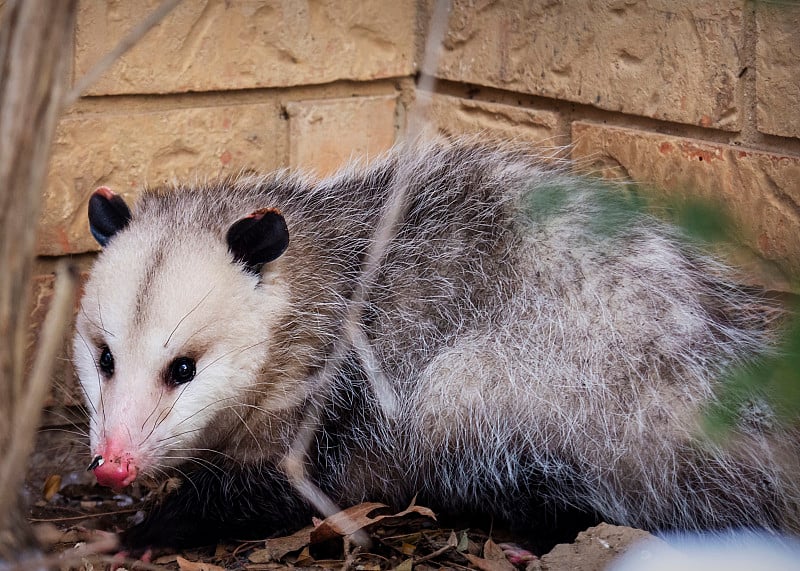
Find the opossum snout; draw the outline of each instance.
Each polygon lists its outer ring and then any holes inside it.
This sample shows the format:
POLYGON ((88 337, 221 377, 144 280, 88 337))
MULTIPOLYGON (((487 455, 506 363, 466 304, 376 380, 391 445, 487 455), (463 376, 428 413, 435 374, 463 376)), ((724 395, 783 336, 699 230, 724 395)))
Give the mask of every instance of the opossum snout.
POLYGON ((126 453, 115 452, 109 447, 104 454, 98 455, 102 457, 104 461, 92 469, 97 480, 100 485, 110 487, 114 490, 118 491, 129 485, 136 479, 138 471, 136 464, 130 454, 126 453))

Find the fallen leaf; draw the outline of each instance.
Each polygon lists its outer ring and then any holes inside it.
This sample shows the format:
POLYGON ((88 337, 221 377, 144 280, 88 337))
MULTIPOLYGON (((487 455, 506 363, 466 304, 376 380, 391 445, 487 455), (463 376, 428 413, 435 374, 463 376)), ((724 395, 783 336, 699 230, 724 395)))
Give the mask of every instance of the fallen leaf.
POLYGON ((435 513, 429 508, 418 506, 412 504, 405 510, 396 514, 390 515, 379 516, 375 518, 375 522, 381 521, 385 524, 389 524, 396 523, 396 520, 404 519, 407 515, 416 514, 436 520, 435 513))
POLYGON ((462 531, 459 538, 456 549, 459 552, 463 553, 468 551, 470 541, 466 532, 462 531))
POLYGON ((367 502, 343 510, 325 519, 312 531, 311 538, 312 543, 319 543, 335 537, 351 535, 378 520, 368 517, 369 514, 378 509, 388 507, 384 504, 367 502))
POLYGON ((278 561, 289 553, 300 550, 310 544, 313 526, 309 526, 300 530, 289 536, 267 539, 265 543, 265 548, 256 550, 251 553, 248 558, 252 563, 266 563, 272 561, 278 561))
POLYGON ((222 543, 216 545, 214 557, 219 560, 230 554, 230 551, 226 545, 222 543))
POLYGON ((351 535, 366 527, 374 525, 380 522, 384 524, 394 524, 413 514, 436 519, 434 512, 428 508, 420 506, 412 505, 397 514, 386 514, 370 518, 369 514, 378 509, 388 507, 379 503, 364 503, 344 510, 327 518, 312 531, 311 538, 311 543, 318 543, 339 536, 351 535))
POLYGON ((308 566, 314 562, 314 560, 311 556, 308 546, 305 546, 302 550, 298 556, 295 565, 300 566, 308 566))
POLYGON ((482 571, 515 571, 515 567, 511 563, 506 560, 500 561, 486 559, 467 553, 465 556, 470 562, 474 566, 482 571))
POLYGON ((226 571, 225 568, 205 562, 192 562, 177 555, 176 560, 181 571, 226 571))
POLYGON ((502 561, 507 562, 507 559, 503 550, 495 542, 488 538, 484 545, 483 554, 484 558, 488 560, 497 561, 502 561))
POLYGON ((483 558, 470 554, 465 554, 465 557, 474 565, 483 571, 515 571, 515 566, 507 559, 503 549, 490 539, 488 539, 483 546, 483 558))
POLYGON ((50 501, 53 497, 59 490, 61 486, 62 479, 60 474, 50 474, 47 478, 44 484, 43 491, 43 496, 46 501, 50 501))
POLYGON ((412 571, 413 567, 413 560, 411 559, 407 559, 402 562, 396 567, 395 566, 395 571, 412 571))
MULTIPOLYGON (((349 508, 320 521, 315 518, 312 520, 313 524, 289 536, 267 539, 264 548, 255 550, 249 554, 248 558, 251 563, 262 564, 280 560, 290 553, 298 551, 310 545, 323 542, 335 538, 349 536, 365 528, 380 523, 396 523, 411 515, 419 515, 435 519, 435 514, 429 508, 413 505, 396 514, 387 514, 369 517, 376 510, 388 508, 385 504, 367 502, 349 508)), ((412 554, 416 548, 413 544, 406 542, 402 548, 407 556, 412 554)), ((303 558, 301 553, 298 557, 303 558)))

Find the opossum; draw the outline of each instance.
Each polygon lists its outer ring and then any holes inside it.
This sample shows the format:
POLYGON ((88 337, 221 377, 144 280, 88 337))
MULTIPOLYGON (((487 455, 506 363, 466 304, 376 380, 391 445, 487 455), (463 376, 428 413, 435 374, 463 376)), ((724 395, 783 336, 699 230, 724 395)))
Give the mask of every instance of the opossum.
POLYGON ((774 350, 775 303, 735 282, 730 269, 691 244, 678 229, 639 208, 626 208, 625 191, 546 162, 524 150, 457 140, 401 145, 371 163, 352 166, 320 181, 287 172, 265 175, 244 174, 209 183, 144 191, 133 211, 107 187, 97 190, 88 204, 91 231, 103 247, 85 286, 74 343, 74 360, 90 416, 92 467, 100 483, 119 489, 142 477, 180 476, 183 483, 122 537, 127 546, 180 545, 285 532, 306 524, 315 511, 290 484, 280 467, 311 407, 319 413, 305 467, 312 481, 342 508, 368 499, 402 507, 414 498, 448 514, 483 513, 522 529, 548 529, 561 521, 610 522, 655 530, 698 530, 748 526, 783 531, 798 529, 798 433, 773 422, 769 407, 760 401, 736 411, 741 422, 730 447, 700 437, 701 416, 725 373, 774 350), (365 258, 387 206, 399 190, 403 192, 401 215, 368 283, 363 283, 365 258), (331 357, 344 341, 348 304, 362 285, 365 291, 355 327, 373 362, 351 343, 336 361, 331 357), (377 391, 375 367, 394 398, 388 407, 377 391), (335 368, 322 383, 319 372, 333 361, 335 368))

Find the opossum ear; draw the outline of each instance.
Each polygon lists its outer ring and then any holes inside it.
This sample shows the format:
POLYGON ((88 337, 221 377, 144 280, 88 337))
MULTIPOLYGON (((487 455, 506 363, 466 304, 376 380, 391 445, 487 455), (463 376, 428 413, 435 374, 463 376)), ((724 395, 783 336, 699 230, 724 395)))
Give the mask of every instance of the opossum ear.
POLYGON ((100 245, 104 247, 115 234, 127 226, 131 218, 131 212, 123 199, 106 187, 100 187, 94 191, 89 201, 88 212, 91 233, 100 245))
POLYGON ((278 210, 269 208, 258 210, 234 223, 227 232, 227 240, 228 246, 236 261, 244 264, 248 270, 254 273, 259 273, 263 265, 276 259, 286 250, 289 242, 289 233, 284 217, 278 210))

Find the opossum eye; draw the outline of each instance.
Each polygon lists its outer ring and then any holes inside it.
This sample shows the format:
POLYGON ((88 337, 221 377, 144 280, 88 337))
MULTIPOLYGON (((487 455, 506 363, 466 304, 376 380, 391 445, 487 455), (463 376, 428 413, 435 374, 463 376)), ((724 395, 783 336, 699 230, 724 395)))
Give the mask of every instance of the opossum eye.
POLYGON ((98 361, 98 364, 101 370, 107 377, 111 377, 114 372, 114 358, 108 346, 103 346, 102 348, 100 357, 98 361))
POLYGON ((178 385, 186 383, 192 380, 196 373, 195 361, 193 359, 186 357, 179 357, 170 364, 168 372, 168 383, 172 385, 178 385))

